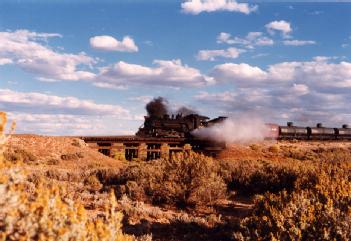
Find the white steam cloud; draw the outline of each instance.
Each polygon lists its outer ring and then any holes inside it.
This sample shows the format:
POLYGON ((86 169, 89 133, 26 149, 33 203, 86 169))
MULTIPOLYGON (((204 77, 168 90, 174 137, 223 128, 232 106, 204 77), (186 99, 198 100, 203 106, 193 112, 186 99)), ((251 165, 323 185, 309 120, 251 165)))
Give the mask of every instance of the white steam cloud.
POLYGON ((214 125, 209 127, 197 129, 192 132, 193 135, 201 139, 210 140, 220 142, 225 142, 226 144, 243 143, 250 143, 264 140, 264 139, 269 133, 269 129, 261 119, 256 117, 248 116, 236 118, 231 117, 224 120, 223 122, 214 124, 214 125))

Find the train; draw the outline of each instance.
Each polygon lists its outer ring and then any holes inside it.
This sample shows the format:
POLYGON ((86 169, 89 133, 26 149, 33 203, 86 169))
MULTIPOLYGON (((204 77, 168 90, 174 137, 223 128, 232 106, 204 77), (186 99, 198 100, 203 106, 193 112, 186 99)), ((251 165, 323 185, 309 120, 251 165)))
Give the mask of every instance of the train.
MULTIPOLYGON (((176 115, 165 115, 162 117, 154 117, 146 116, 143 126, 141 126, 135 136, 144 137, 169 138, 183 138, 191 140, 197 140, 192 134, 192 131, 199 128, 206 128, 224 121, 228 117, 221 116, 211 120, 209 117, 196 114, 191 114, 183 116, 181 113, 176 115)), ((345 124, 339 128, 325 127, 320 122, 314 127, 310 127, 294 126, 293 122, 288 122, 286 126, 284 126, 272 123, 266 123, 267 128, 266 139, 287 140, 351 140, 351 128, 345 124)))
POLYGON ((167 114, 162 117, 155 117, 145 116, 145 120, 143 126, 139 128, 138 133, 137 131, 136 136, 143 137, 171 138, 192 138, 191 132, 196 129, 208 126, 209 119, 211 119, 206 116, 202 116, 197 114, 192 114, 184 116, 182 114, 170 115, 167 114))
POLYGON ((336 127, 324 127, 321 123, 317 123, 316 127, 308 127, 294 126, 293 122, 288 122, 286 126, 277 126, 278 130, 277 129, 276 135, 278 140, 294 140, 292 139, 299 140, 351 140, 351 128, 346 124, 342 125, 340 128, 336 127))

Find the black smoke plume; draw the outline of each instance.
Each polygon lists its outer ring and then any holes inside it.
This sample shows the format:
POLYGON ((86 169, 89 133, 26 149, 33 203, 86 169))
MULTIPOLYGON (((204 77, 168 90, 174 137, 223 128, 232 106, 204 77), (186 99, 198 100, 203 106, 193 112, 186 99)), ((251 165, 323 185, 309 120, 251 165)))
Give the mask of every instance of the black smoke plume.
POLYGON ((159 98, 155 98, 146 105, 146 109, 149 117, 156 117, 161 118, 168 113, 167 107, 168 101, 162 97, 157 97, 159 98))
POLYGON ((176 114, 182 114, 184 116, 192 114, 197 114, 197 113, 196 111, 191 109, 184 106, 182 107, 180 107, 176 112, 176 114))

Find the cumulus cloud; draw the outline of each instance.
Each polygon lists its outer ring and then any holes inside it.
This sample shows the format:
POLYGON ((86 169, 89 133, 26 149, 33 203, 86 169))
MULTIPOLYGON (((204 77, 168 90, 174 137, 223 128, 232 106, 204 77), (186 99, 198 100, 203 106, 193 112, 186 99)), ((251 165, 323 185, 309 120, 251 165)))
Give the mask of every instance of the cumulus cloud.
POLYGON ((226 91, 218 93, 209 93, 205 91, 200 92, 194 96, 194 99, 203 103, 207 105, 214 105, 216 108, 223 109, 230 112, 234 110, 240 112, 250 112, 259 111, 271 105, 272 97, 266 90, 258 88, 238 88, 234 91, 226 91))
POLYGON ((282 20, 278 21, 273 21, 265 25, 266 28, 269 33, 273 35, 274 33, 278 31, 278 32, 282 33, 284 37, 288 37, 288 34, 292 32, 292 29, 290 23, 286 21, 282 20))
POLYGON ((123 37, 122 41, 118 41, 118 40, 111 36, 105 35, 101 36, 95 36, 91 38, 90 39, 90 46, 95 49, 107 51, 131 52, 137 52, 138 48, 132 38, 128 36, 123 37))
POLYGON ((199 92, 194 98, 201 103, 215 107, 215 109, 220 109, 228 113, 232 113, 252 111, 261 114, 266 117, 267 121, 279 121, 282 123, 289 120, 301 122, 305 125, 310 125, 320 121, 338 126, 345 122, 350 121, 351 114, 349 114, 348 106, 351 99, 349 92, 351 88, 351 63, 343 61, 338 62, 333 58, 318 56, 311 61, 299 62, 284 62, 271 65, 264 69, 246 64, 240 64, 228 63, 215 66, 209 74, 218 82, 233 83, 233 89, 222 92, 215 93, 211 92, 199 92))
POLYGON ((266 36, 261 32, 250 32, 244 37, 243 38, 239 37, 232 37, 230 33, 222 32, 217 36, 217 43, 223 43, 232 45, 237 44, 235 45, 240 45, 244 47, 249 49, 253 49, 256 46, 269 46, 274 44, 274 41, 266 36))
POLYGON ((267 79, 267 73, 258 67, 252 66, 245 63, 238 64, 230 63, 224 63, 226 64, 217 65, 213 68, 210 74, 217 82, 233 82, 238 85, 242 86, 243 85, 250 85, 254 82, 259 82, 267 79))
POLYGON ((238 12, 246 14, 249 14, 257 10, 258 6, 256 5, 250 5, 246 3, 238 3, 237 1, 233 0, 187 0, 181 4, 182 11, 185 13, 192 14, 196 15, 201 13, 202 12, 228 11, 233 12, 238 12))
POLYGON ((284 82, 295 81, 302 83, 308 82, 317 86, 322 87, 351 88, 351 63, 343 61, 338 63, 334 63, 328 62, 328 58, 319 58, 312 61, 302 62, 284 62, 271 65, 265 70, 258 67, 249 65, 244 63, 241 64, 227 63, 215 66, 209 75, 213 77, 217 81, 232 82, 241 86, 244 84, 249 85, 260 82, 266 84, 280 83, 284 82))
POLYGON ((303 125, 314 125, 318 122, 324 122, 328 125, 337 126, 341 126, 341 124, 350 122, 351 114, 348 114, 348 105, 350 98, 346 94, 318 92, 318 90, 298 84, 288 84, 283 87, 278 87, 275 89, 251 86, 251 88, 237 88, 230 91, 215 93, 201 92, 194 96, 194 99, 208 107, 217 109, 222 111, 222 115, 249 113, 254 113, 260 116, 268 122, 276 122, 282 124, 287 121, 296 121, 303 125))
MULTIPOLYGON (((221 32, 217 37, 217 43, 223 44, 235 45, 239 45, 242 47, 249 49, 253 49, 257 46, 271 46, 275 44, 275 42, 271 37, 265 36, 266 34, 262 32, 249 32, 245 37, 241 37, 233 36, 229 33, 225 32, 221 32)), ((293 30, 292 29, 290 23, 283 20, 279 21, 273 21, 265 25, 266 28, 269 34, 273 35, 277 32, 280 32, 282 37, 286 40, 281 41, 285 46, 296 46, 313 45, 317 42, 312 40, 307 40, 287 39, 288 38, 292 38, 291 34, 293 30)))
MULTIPOLYGON (((132 135, 136 131, 123 125, 109 123, 106 116, 91 116, 81 115, 59 114, 37 114, 21 112, 8 112, 9 121, 16 121, 16 133, 25 133, 51 135, 72 135, 76 136, 89 135, 132 135)), ((113 119, 109 122, 116 123, 113 119)), ((119 120, 118 122, 123 122, 119 120)))
POLYGON ((49 38, 58 37, 63 37, 59 34, 55 33, 39 33, 26 30, 18 30, 13 32, 0 32, 0 57, 2 64, 14 63, 22 69, 35 74, 41 77, 49 79, 66 80, 88 80, 95 77, 94 73, 84 70, 81 66, 89 67, 97 61, 83 53, 75 54, 61 53, 52 49, 45 45, 49 38))
POLYGON ((233 59, 238 58, 241 53, 245 52, 245 50, 243 50, 231 47, 231 48, 226 49, 222 50, 200 50, 197 55, 196 58, 199 60, 206 61, 204 60, 215 61, 218 57, 225 58, 229 58, 233 59))
POLYGON ((100 83, 107 84, 111 86, 118 86, 138 84, 179 87, 190 86, 202 86, 213 83, 213 79, 211 77, 204 75, 198 70, 182 64, 181 60, 155 60, 154 63, 157 67, 149 67, 141 65, 132 64, 121 61, 109 66, 101 68, 99 74, 95 80, 96 83, 100 83))
POLYGON ((283 43, 284 45, 295 46, 313 45, 317 43, 316 42, 311 40, 284 40, 283 43))
POLYGON ((86 100, 73 97, 63 97, 47 94, 35 92, 21 92, 8 89, 0 89, 0 109, 8 113, 10 121, 16 121, 17 124, 16 133, 29 133, 55 135, 109 135, 134 134, 141 122, 139 115, 133 115, 125 108, 119 105, 101 104, 95 102, 91 100, 86 100))
POLYGON ((83 115, 112 115, 119 116, 122 118, 127 118, 130 116, 129 111, 118 105, 114 105, 98 104, 90 100, 82 100, 75 97, 63 97, 35 92, 20 92, 7 89, 0 89, 0 109, 7 111, 11 111, 13 110, 30 113, 45 114, 51 113, 60 114, 83 115))

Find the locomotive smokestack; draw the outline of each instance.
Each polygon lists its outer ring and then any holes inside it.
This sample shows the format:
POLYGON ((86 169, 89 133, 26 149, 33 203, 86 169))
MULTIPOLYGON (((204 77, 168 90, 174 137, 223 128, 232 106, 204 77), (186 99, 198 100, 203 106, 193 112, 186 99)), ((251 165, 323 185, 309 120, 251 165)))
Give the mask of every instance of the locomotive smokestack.
POLYGON ((146 109, 149 117, 153 117, 162 118, 163 116, 168 114, 167 107, 167 100, 162 97, 157 97, 159 98, 155 98, 146 105, 146 109))

